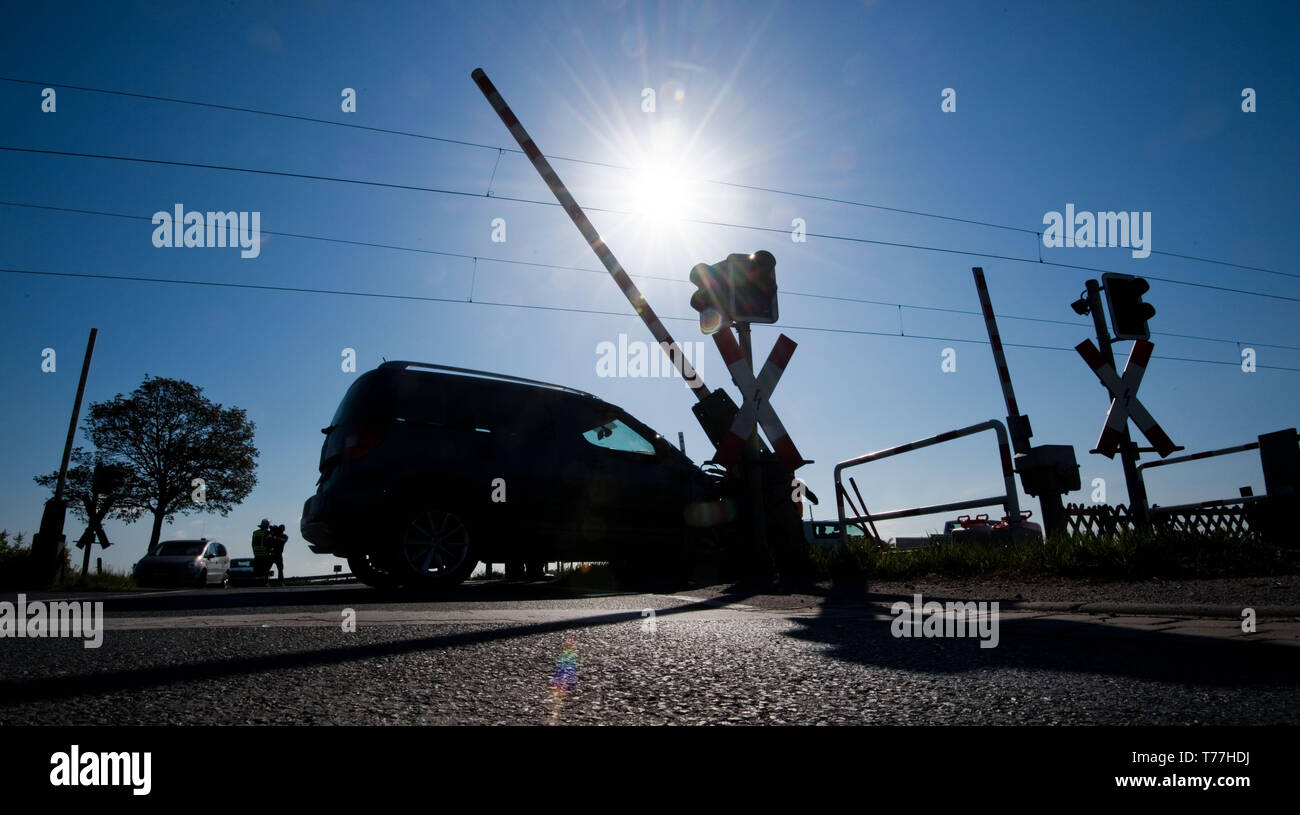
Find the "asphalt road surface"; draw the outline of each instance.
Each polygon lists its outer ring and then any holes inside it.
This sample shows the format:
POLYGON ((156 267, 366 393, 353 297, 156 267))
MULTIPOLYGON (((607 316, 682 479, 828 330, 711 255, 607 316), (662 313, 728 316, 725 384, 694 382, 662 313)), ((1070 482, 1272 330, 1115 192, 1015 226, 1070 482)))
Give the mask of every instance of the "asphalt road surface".
POLYGON ((656 724, 660 723, 911 724, 1300 724, 1300 620, 1261 614, 1257 632, 1243 635, 1240 619, 1154 611, 1121 613, 1094 607, 1002 607, 997 647, 981 648, 977 638, 897 638, 888 598, 783 597, 579 592, 550 584, 469 583, 439 601, 416 601, 354 585, 85 595, 105 602, 103 647, 88 650, 81 639, 0 639, 0 724, 656 724))

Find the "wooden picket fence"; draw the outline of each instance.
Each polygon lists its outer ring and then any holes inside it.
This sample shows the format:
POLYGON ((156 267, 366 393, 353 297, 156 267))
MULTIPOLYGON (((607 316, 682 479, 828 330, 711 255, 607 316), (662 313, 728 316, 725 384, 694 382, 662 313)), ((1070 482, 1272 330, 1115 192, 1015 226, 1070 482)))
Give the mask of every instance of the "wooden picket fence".
MULTIPOLYGON (((1157 528, 1181 532, 1224 533, 1238 535, 1251 532, 1250 511, 1246 505, 1238 503, 1209 507, 1202 507, 1171 512, 1155 507, 1150 511, 1152 522, 1157 528)), ((1134 529, 1131 513, 1127 506, 1067 504, 1066 509, 1066 525, 1070 534, 1089 535, 1109 534, 1134 529)))
POLYGON ((1107 504, 1085 505, 1071 503, 1066 505, 1066 526, 1070 535, 1091 535, 1111 534, 1115 532, 1128 530, 1133 528, 1128 508, 1122 504, 1113 507, 1107 504))

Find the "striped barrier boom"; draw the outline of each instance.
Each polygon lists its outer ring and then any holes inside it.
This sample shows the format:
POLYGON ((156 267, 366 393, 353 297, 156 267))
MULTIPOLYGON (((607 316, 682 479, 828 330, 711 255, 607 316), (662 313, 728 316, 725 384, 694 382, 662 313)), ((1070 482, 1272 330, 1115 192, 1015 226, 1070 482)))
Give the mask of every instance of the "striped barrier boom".
POLYGON ((649 329, 657 342, 668 351, 669 357, 698 400, 706 399, 710 391, 632 280, 607 246, 584 212, 483 70, 477 67, 472 73, 472 78, 551 191, 637 313, 649 329))
POLYGON ((761 426, 776 454, 786 468, 793 472, 804 464, 804 460, 771 405, 770 398, 798 344, 784 334, 780 336, 756 379, 752 373, 742 350, 728 327, 712 335, 732 379, 742 393, 742 404, 726 436, 718 446, 714 461, 728 466, 738 458, 756 425, 761 426))
POLYGON ((1009 370, 987 287, 983 269, 975 266, 972 270, 998 373, 1009 416, 1018 416, 1019 412, 1010 377, 1009 370))
POLYGON ((1260 445, 1258 441, 1236 446, 1207 451, 1155 461, 1147 462, 1138 466, 1138 470, 1143 470, 1148 468, 1205 459, 1218 456, 1260 449, 1260 445))
POLYGON ((1090 340, 1085 340, 1076 346, 1076 350, 1111 394, 1112 400, 1095 451, 1112 459, 1118 449, 1127 422, 1130 417, 1163 459, 1176 451, 1177 447, 1138 399, 1136 394, 1154 348, 1153 344, 1145 340, 1136 340, 1121 377, 1090 340))

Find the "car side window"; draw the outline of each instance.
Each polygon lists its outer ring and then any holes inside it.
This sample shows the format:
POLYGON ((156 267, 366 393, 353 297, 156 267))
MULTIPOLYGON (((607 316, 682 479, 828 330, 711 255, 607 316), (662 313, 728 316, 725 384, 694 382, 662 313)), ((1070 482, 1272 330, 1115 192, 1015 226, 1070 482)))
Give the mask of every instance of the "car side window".
POLYGON ((219 557, 225 557, 227 554, 226 548, 221 544, 216 544, 216 555, 219 557))
POLYGON ((590 444, 607 449, 653 456, 656 452, 654 445, 630 427, 617 418, 613 418, 592 427, 582 433, 582 437, 590 444))

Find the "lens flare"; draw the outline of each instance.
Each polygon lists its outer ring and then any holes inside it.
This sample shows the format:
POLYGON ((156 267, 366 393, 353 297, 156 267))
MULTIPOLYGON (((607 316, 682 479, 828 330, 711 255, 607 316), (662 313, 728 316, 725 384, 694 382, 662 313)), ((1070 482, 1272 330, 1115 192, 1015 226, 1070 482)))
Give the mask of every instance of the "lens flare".
POLYGON ((571 635, 566 637, 562 650, 557 660, 550 684, 551 712, 550 718, 552 723, 556 722, 566 697, 576 687, 578 670, 578 654, 576 637, 571 635))

